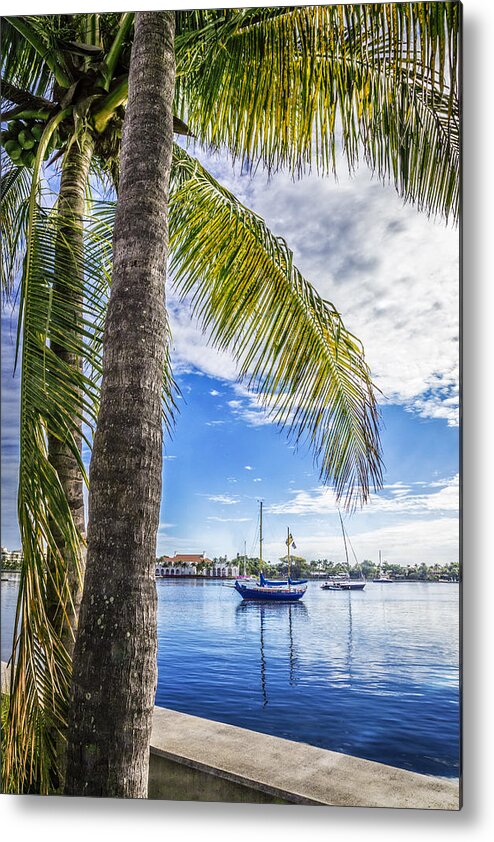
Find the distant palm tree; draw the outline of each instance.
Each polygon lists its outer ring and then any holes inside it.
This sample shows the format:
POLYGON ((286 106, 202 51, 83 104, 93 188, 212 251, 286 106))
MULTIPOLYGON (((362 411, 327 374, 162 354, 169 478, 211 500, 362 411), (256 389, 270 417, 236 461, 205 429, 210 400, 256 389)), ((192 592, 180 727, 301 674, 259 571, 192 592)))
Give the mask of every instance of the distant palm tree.
MULTIPOLYGON (((14 163, 6 169, 2 184, 7 287, 22 257, 22 378, 19 513, 24 554, 17 636, 6 769, 13 789, 26 787, 27 760, 36 787, 46 792, 57 760, 46 735, 63 728, 77 602, 75 581, 81 580, 81 415, 94 422, 97 413, 101 339, 111 262, 112 208, 82 200, 91 171, 118 183, 118 156, 127 85, 132 16, 96 15, 6 18, 2 31, 4 63, 2 95, 11 106, 9 118, 38 121, 44 128, 33 169, 14 163), (42 202, 39 195, 41 161, 52 140, 63 155, 59 198, 55 211, 42 202)), ((361 155, 383 180, 392 180, 401 196, 429 212, 457 218, 459 137, 456 74, 460 7, 454 2, 176 12, 174 49, 177 67, 174 127, 205 145, 227 150, 246 167, 285 168, 298 177, 314 165, 322 175, 334 169, 338 137, 351 168, 361 155)), ((244 207, 178 144, 173 151, 169 214, 172 281, 180 294, 191 297, 193 310, 214 344, 235 354, 241 377, 255 390, 276 421, 299 439, 306 437, 320 463, 322 480, 333 480, 338 495, 349 504, 367 499, 370 486, 382 480, 375 395, 360 343, 346 331, 338 313, 300 276, 285 243, 272 235, 260 218, 244 207)), ((165 353, 165 418, 170 424, 173 411, 173 377, 165 353)))

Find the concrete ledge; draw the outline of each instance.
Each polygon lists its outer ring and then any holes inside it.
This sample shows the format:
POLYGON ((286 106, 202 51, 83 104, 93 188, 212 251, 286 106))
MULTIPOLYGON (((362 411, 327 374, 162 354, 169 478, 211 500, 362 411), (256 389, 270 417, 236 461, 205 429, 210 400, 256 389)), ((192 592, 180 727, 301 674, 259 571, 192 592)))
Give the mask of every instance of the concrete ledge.
MULTIPOLYGON (((335 752, 162 708, 155 708, 151 746, 152 755, 245 788, 283 802, 316 805, 355 806, 452 810, 460 809, 459 782, 419 774, 335 752)), ((241 800, 258 800, 246 797, 241 800)))

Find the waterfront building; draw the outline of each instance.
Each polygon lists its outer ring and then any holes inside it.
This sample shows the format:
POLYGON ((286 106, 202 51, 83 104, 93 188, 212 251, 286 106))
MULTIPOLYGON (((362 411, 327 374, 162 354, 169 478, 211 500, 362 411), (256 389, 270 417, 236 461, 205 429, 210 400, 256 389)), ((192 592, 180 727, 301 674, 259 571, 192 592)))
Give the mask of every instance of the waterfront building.
POLYGON ((20 567, 22 563, 23 559, 23 554, 22 550, 9 550, 3 546, 1 549, 1 569, 16 569, 20 567))
POLYGON ((226 557, 212 560, 207 557, 204 552, 200 554, 185 554, 175 553, 174 556, 162 556, 157 560, 156 571, 156 577, 179 577, 183 576, 190 577, 223 578, 237 578, 239 575, 239 567, 236 563, 227 561, 226 557))

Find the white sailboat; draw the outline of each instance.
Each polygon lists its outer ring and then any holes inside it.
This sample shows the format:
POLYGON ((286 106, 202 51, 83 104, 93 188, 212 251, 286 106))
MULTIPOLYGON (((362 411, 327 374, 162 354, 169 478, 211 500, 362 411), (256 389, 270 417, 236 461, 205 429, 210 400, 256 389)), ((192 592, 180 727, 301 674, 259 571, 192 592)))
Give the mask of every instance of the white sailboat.
MULTIPOLYGON (((350 577, 350 569, 347 540, 351 547, 350 540, 344 528, 342 517, 339 511, 340 522, 345 550, 346 562, 348 573, 344 575, 330 577, 328 580, 321 585, 321 589, 325 590, 352 591, 363 591, 367 583, 360 570, 360 576, 357 580, 350 577)), ((358 566, 358 561, 352 547, 352 551, 358 566)))
POLYGON ((382 573, 382 565, 381 550, 379 550, 379 572, 377 577, 373 579, 373 583, 388 583, 394 581, 389 577, 382 573))

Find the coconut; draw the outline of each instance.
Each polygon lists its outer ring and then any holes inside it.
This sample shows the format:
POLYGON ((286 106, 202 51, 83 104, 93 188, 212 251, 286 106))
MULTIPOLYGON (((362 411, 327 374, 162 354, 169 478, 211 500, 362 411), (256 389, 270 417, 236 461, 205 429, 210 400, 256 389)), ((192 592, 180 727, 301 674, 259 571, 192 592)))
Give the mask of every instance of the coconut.
POLYGON ((28 167, 32 167, 34 164, 36 158, 35 153, 30 150, 25 150, 22 152, 21 159, 22 163, 28 167))
POLYGON ((42 123, 34 123, 31 127, 31 133, 38 142, 41 138, 43 133, 44 127, 42 123))
POLYGON ((21 147, 17 144, 8 153, 11 159, 15 162, 19 161, 21 157, 22 151, 21 147))
POLYGON ((15 139, 8 139, 4 144, 5 151, 10 155, 10 154, 14 149, 18 148, 20 149, 19 145, 15 139))
POLYGON ((35 144, 35 139, 29 131, 28 129, 19 131, 18 140, 20 144, 24 149, 29 150, 33 148, 35 144))

